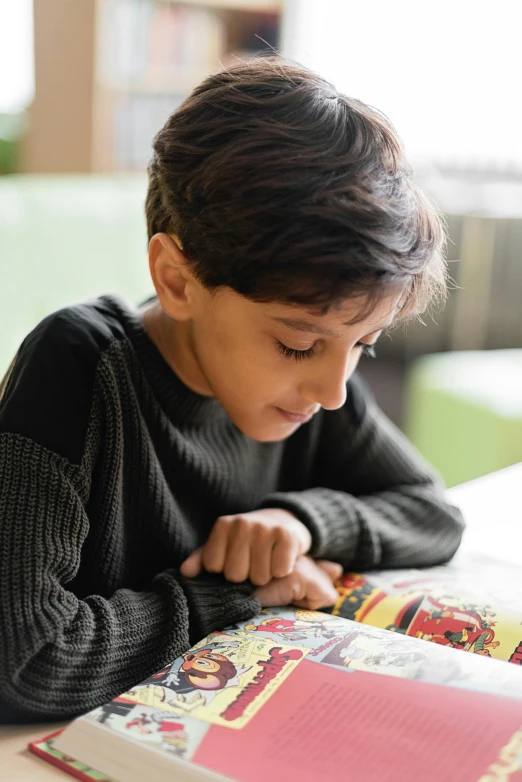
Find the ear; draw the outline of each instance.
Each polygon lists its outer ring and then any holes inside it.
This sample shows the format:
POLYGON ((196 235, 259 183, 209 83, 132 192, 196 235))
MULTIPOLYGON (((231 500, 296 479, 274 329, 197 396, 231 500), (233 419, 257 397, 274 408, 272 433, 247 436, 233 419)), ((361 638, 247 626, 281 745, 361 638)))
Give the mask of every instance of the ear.
POLYGON ((194 301, 193 292, 197 283, 190 269, 180 241, 177 236, 164 233, 158 233, 153 236, 149 243, 149 266, 151 275, 161 306, 166 313, 176 320, 185 321, 192 318, 194 301))

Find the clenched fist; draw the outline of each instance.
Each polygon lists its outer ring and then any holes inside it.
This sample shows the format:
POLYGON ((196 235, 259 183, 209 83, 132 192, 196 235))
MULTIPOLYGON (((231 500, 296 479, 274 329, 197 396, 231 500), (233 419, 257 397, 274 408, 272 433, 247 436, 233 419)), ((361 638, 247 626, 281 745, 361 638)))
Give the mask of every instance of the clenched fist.
POLYGON ((239 583, 247 579, 257 586, 263 586, 275 578, 283 578, 292 572, 298 558, 308 552, 312 543, 310 533, 303 523, 285 509, 270 508, 245 513, 219 517, 215 523, 206 544, 192 553, 182 564, 181 573, 186 577, 195 577, 203 568, 210 573, 222 573, 228 581, 239 583))

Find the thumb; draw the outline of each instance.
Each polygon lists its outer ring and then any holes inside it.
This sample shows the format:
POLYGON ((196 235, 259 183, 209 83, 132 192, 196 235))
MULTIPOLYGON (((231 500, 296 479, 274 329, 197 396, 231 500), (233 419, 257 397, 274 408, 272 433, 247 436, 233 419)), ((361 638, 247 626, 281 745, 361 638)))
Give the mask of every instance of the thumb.
POLYGON ((198 548, 182 563, 180 570, 181 574, 185 577, 191 578, 196 576, 202 571, 202 556, 203 548, 198 548))
POLYGON ((328 575, 332 582, 336 581, 338 579, 342 576, 343 572, 342 566, 340 564, 326 560, 318 560, 316 563, 318 567, 322 570, 328 575))

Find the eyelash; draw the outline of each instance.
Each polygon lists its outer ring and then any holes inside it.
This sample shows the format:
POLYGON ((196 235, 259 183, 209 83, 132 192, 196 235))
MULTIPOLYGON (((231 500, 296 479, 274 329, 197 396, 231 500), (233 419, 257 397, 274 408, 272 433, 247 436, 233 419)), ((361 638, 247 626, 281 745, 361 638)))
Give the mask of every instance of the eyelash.
MULTIPOLYGON (((315 345, 306 350, 298 350, 290 348, 279 341, 277 341, 278 348, 279 350, 285 358, 292 358, 299 361, 312 358, 315 353, 315 345)), ((361 349, 362 354, 368 357, 375 358, 376 356, 376 351, 374 346, 361 342, 356 343, 356 347, 362 348, 361 349)))

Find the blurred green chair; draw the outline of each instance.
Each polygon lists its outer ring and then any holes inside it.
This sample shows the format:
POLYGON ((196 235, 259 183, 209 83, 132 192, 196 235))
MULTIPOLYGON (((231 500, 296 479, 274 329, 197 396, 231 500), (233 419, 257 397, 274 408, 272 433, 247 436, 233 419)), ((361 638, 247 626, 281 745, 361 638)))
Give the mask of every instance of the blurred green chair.
POLYGON ((99 176, 95 175, 13 175, 0 178, 0 311, 3 319, 0 334, 0 378, 4 374, 20 342, 39 320, 53 310, 79 300, 104 293, 119 293, 131 301, 139 302, 152 292, 147 261, 147 245, 144 205, 147 178, 140 175, 99 176))
POLYGON ((17 113, 0 113, 0 174, 10 174, 15 173, 18 169, 20 154, 20 146, 25 136, 27 128, 27 116, 26 112, 21 112, 17 113))
POLYGON ((439 470, 448 487, 522 461, 522 349, 483 351, 462 351, 426 356, 417 360, 410 370, 407 385, 407 399, 406 432, 417 448, 439 470))

